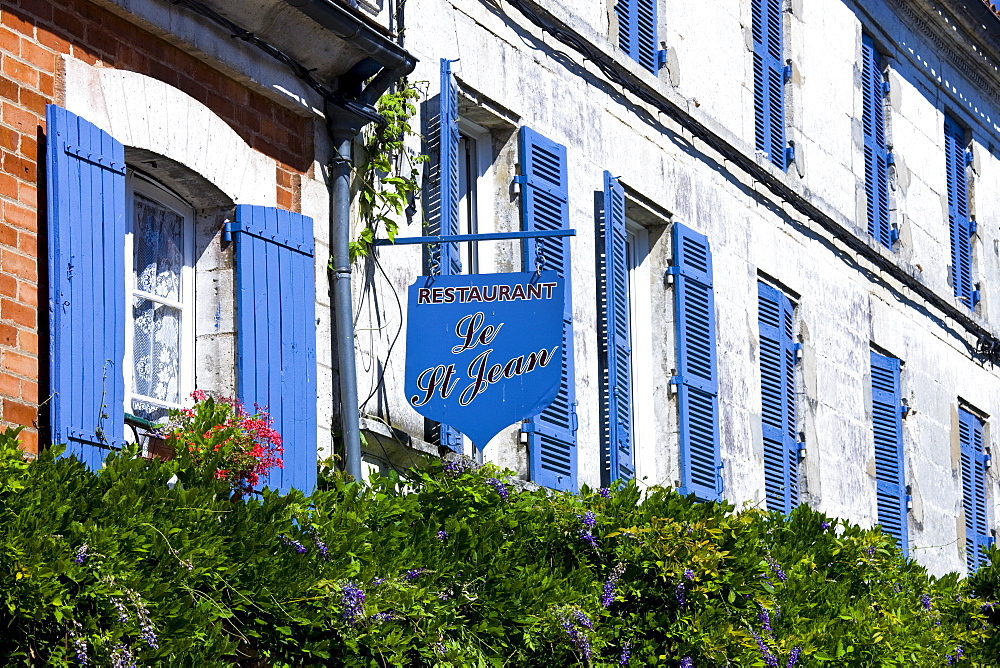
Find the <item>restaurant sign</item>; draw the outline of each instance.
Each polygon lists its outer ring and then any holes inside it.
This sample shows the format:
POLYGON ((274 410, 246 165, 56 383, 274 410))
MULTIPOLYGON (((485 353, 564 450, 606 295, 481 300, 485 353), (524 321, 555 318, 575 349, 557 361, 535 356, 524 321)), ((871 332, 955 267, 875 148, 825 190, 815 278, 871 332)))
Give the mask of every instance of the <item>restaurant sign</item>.
POLYGON ((408 403, 423 416, 449 425, 468 436, 479 449, 504 428, 537 414, 554 401, 560 387, 563 350, 564 282, 554 271, 419 277, 409 289, 405 386, 408 403))

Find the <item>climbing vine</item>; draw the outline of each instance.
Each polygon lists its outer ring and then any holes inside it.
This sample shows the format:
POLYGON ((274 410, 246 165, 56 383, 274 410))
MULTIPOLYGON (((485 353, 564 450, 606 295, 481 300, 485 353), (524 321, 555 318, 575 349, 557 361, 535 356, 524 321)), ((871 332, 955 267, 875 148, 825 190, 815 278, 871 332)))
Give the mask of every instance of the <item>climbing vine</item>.
POLYGON ((386 119, 386 124, 369 129, 365 134, 363 162, 355 169, 359 191, 359 217, 361 228, 356 239, 350 243, 350 256, 352 262, 369 254, 381 228, 388 239, 394 240, 398 229, 398 219, 419 193, 420 188, 418 180, 419 166, 428 160, 428 156, 406 150, 406 140, 419 135, 410 124, 416 112, 416 102, 422 95, 421 90, 403 78, 396 89, 381 96, 376 106, 377 111, 386 119))

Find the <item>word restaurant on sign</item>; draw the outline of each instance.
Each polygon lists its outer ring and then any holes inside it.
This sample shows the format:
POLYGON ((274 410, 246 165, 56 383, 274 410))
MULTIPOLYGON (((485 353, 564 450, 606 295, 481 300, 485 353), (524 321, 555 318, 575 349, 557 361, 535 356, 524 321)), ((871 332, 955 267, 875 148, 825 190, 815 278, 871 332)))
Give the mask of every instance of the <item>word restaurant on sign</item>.
POLYGON ((472 286, 429 288, 419 288, 418 293, 418 304, 440 304, 509 301, 541 299, 551 299, 553 288, 558 284, 553 282, 507 285, 484 286, 480 287, 472 286))

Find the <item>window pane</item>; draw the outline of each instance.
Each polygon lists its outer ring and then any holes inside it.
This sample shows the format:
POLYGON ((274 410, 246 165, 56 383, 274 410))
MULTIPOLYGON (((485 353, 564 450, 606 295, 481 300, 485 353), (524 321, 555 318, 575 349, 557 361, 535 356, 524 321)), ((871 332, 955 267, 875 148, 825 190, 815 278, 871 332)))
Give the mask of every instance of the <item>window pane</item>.
POLYGON ((134 336, 133 343, 133 393, 175 404, 180 403, 179 388, 181 332, 180 310, 135 296, 133 303, 134 336))
POLYGON ((181 270, 183 265, 183 217, 152 200, 146 198, 136 193, 135 198, 135 217, 133 231, 135 281, 137 289, 176 301, 180 301, 181 270))

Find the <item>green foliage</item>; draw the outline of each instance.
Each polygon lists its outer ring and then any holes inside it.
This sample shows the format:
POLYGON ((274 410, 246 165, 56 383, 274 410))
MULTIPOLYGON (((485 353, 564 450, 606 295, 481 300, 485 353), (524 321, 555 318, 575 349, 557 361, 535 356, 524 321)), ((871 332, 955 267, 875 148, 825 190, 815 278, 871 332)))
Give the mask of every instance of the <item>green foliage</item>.
POLYGON ((328 469, 321 473, 321 489, 308 497, 296 492, 232 499, 227 481, 187 477, 177 461, 146 461, 131 451, 109 455, 106 467, 95 473, 50 449, 29 465, 21 460, 12 432, 0 435, 0 661, 5 665, 73 665, 83 647, 92 665, 107 665, 129 654, 145 665, 184 666, 400 665, 483 666, 618 665, 627 647, 634 665, 680 665, 686 656, 697 666, 786 666, 795 651, 802 666, 942 666, 950 653, 958 665, 995 665, 998 560, 971 579, 935 578, 900 555, 890 538, 835 521, 802 506, 789 517, 695 501, 664 489, 582 490, 579 495, 514 490, 506 475, 489 465, 475 472, 459 464, 433 465, 406 478, 382 477, 363 485, 328 469))
POLYGON ((387 238, 393 241, 398 230, 398 219, 419 191, 418 165, 427 161, 427 155, 412 156, 407 151, 405 144, 408 138, 418 135, 410 125, 410 120, 416 113, 415 101, 421 96, 419 91, 403 78, 394 91, 382 95, 375 108, 387 120, 386 124, 367 131, 364 147, 364 161, 355 172, 358 188, 359 216, 362 227, 357 239, 350 244, 350 257, 352 262, 367 255, 375 241, 380 227, 384 229, 387 238))

